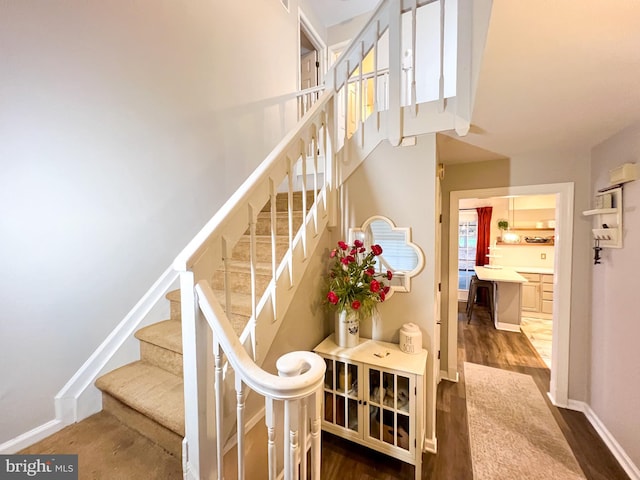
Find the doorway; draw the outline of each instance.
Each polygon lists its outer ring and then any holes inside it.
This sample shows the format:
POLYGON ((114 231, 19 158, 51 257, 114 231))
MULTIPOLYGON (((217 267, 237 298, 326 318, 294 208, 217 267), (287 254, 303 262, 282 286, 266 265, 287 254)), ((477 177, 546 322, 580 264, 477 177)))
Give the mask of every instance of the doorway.
POLYGON ((569 346, 571 285, 573 227, 573 210, 574 187, 573 182, 515 187, 507 187, 451 192, 450 211, 449 290, 448 313, 448 378, 457 379, 458 363, 457 357, 458 315, 457 295, 452 294, 459 288, 457 284, 459 228, 459 202, 464 199, 534 195, 555 195, 556 200, 555 251, 554 268, 553 309, 551 378, 549 396, 553 403, 558 406, 568 406, 569 346))
POLYGON ((320 86, 323 81, 323 77, 326 70, 326 46, 309 21, 300 9, 299 13, 298 58, 299 62, 298 75, 298 90, 306 93, 299 97, 298 115, 300 119, 304 114, 317 100, 320 95, 320 86))

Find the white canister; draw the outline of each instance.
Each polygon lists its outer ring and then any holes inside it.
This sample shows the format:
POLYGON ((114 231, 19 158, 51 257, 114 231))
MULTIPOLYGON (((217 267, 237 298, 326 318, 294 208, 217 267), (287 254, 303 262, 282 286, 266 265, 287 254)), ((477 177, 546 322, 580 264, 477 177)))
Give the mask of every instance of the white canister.
POLYGON ((422 348, 422 334, 418 326, 413 323, 408 323, 403 325, 399 332, 399 346, 401 351, 411 354, 417 354, 421 352, 422 348))

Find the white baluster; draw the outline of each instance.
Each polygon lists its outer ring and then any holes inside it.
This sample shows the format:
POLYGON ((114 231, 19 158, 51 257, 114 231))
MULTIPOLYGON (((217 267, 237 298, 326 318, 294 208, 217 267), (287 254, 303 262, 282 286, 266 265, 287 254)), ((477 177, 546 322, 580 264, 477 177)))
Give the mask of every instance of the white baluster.
POLYGON ((445 83, 444 74, 444 62, 445 40, 445 0, 440 0, 440 44, 439 87, 438 112, 441 113, 445 111, 444 87, 445 83))
POLYGON ((223 431, 223 403, 224 395, 222 355, 220 346, 214 335, 213 347, 215 370, 215 405, 216 443, 217 469, 218 479, 224 479, 224 469, 223 458, 224 454, 223 431))
POLYGON ((287 156, 288 166, 288 205, 287 213, 288 217, 288 245, 290 254, 288 258, 289 286, 293 287, 293 259, 291 254, 293 250, 293 195, 293 161, 287 156))
POLYGON ((276 185, 274 179, 269 177, 270 211, 271 225, 270 229, 271 241, 271 259, 273 288, 271 295, 271 299, 273 311, 273 322, 277 322, 277 279, 276 275, 277 271, 277 232, 276 228, 277 214, 277 206, 276 204, 277 200, 276 185))
POLYGON ((306 399, 299 401, 299 438, 300 447, 299 451, 300 463, 300 477, 305 480, 307 479, 307 442, 308 420, 308 407, 306 399))
POLYGON ((269 397, 265 397, 265 405, 266 409, 265 420, 267 428, 268 444, 268 458, 269 480, 276 480, 277 474, 277 452, 275 439, 276 435, 275 425, 276 421, 276 413, 274 407, 274 400, 269 397))
POLYGON ((309 414, 311 418, 311 444, 312 480, 320 480, 321 476, 321 423, 322 397, 323 391, 321 387, 313 394, 307 398, 309 414))
POLYGON ((307 257, 307 231, 306 226, 307 204, 307 154, 308 148, 304 141, 302 141, 301 155, 302 169, 302 209, 303 213, 302 226, 302 235, 303 257, 305 260, 307 257))
POLYGON ((236 407, 237 413, 237 456, 238 476, 238 480, 244 480, 245 474, 244 476, 245 444, 244 440, 245 434, 244 409, 245 409, 245 397, 243 389, 242 381, 239 374, 236 377, 236 391, 237 403, 236 407))
POLYGON ((403 135, 403 111, 401 99, 402 81, 402 44, 401 40, 402 34, 401 0, 389 0, 389 111, 387 115, 388 121, 388 139, 392 146, 396 146, 400 145, 403 135))

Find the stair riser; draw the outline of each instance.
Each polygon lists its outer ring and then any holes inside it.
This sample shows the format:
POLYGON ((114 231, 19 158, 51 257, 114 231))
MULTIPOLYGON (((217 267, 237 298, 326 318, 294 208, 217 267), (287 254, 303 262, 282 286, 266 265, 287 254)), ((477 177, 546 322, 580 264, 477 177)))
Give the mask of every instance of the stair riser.
MULTIPOLYGON (((272 259, 272 252, 271 243, 263 242, 256 242, 256 257, 258 262, 271 264, 272 259)), ((250 246, 248 240, 242 239, 234 248, 232 254, 232 259, 250 261, 250 246)), ((278 263, 281 261, 288 248, 288 244, 286 242, 280 242, 276 244, 276 258, 278 263)))
POLYGON ((170 300, 170 319, 172 320, 176 320, 180 321, 181 319, 181 302, 178 300, 170 300))
MULTIPOLYGON (((286 212, 288 209, 288 193, 278 193, 276 199, 276 210, 280 212, 286 212)), ((302 192, 293 192, 293 211, 297 210, 302 211, 302 192)), ((309 209, 313 202, 314 198, 313 192, 312 190, 307 192, 307 209, 309 209)), ((262 210, 264 212, 270 212, 270 202, 268 202, 262 210)))
MULTIPOLYGON (((256 235, 271 235, 271 222, 269 214, 260 214, 256 223, 256 235)), ((287 215, 279 214, 276 218, 276 235, 289 235, 288 217, 287 215)), ((294 212, 292 217, 293 223, 293 232, 295 233, 302 224, 302 212, 294 212)))
POLYGON ((110 395, 103 392, 103 410, 109 413, 115 417, 130 428, 136 431, 154 443, 158 445, 177 458, 181 458, 182 446, 182 437, 174 432, 164 427, 133 409, 132 409, 110 395))
MULTIPOLYGON (((251 294, 251 274, 248 272, 239 272, 235 271, 228 274, 230 288, 232 292, 236 293, 251 294)), ((256 274, 256 284, 257 296, 260 297, 267 287, 272 277, 270 275, 256 274)), ((214 277, 212 284, 212 288, 215 290, 224 290, 224 274, 222 271, 218 271, 214 277)))
POLYGON ((140 341, 140 349, 141 359, 166 371, 178 376, 183 376, 183 358, 181 354, 144 341, 140 341))

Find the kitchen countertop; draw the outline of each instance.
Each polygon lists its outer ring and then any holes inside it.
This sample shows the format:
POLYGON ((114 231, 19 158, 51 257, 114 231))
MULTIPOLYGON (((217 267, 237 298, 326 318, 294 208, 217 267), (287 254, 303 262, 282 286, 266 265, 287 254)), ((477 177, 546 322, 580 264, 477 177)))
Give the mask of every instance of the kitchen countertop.
POLYGON ((527 279, 518 274, 516 271, 509 268, 488 268, 480 266, 475 266, 474 268, 477 275, 480 280, 515 283, 526 283, 527 279))
POLYGON ((529 273, 550 274, 554 274, 553 268, 544 267, 540 267, 512 266, 506 266, 502 268, 507 268, 518 272, 529 273))

